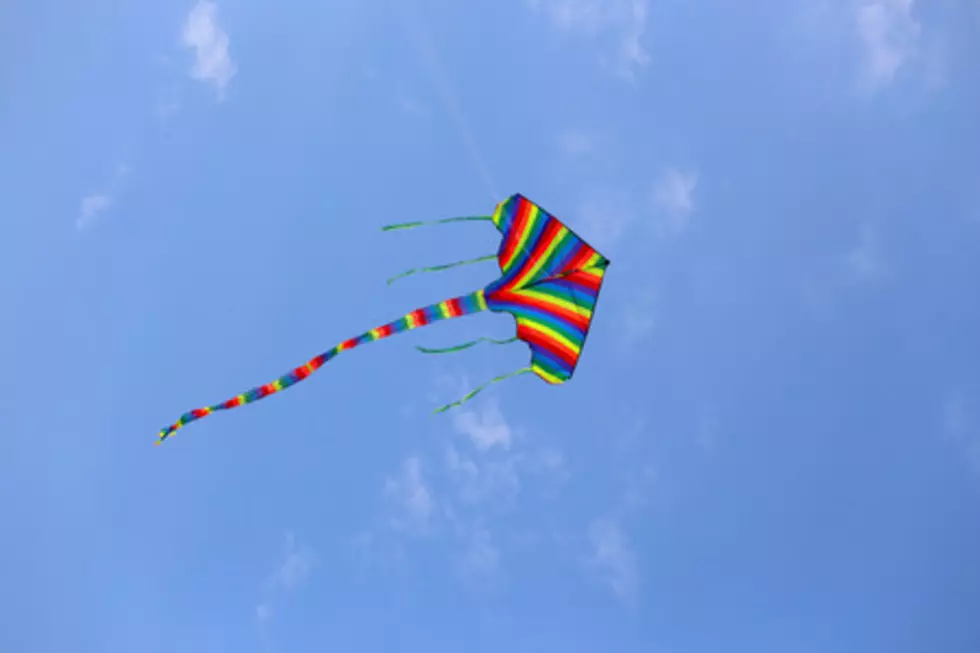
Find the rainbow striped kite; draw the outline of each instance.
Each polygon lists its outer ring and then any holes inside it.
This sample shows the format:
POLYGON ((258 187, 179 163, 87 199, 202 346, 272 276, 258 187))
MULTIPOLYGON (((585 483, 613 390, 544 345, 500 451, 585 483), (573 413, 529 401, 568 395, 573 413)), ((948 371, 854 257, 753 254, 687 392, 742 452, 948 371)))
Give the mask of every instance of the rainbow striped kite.
POLYGON ((492 221, 503 236, 497 254, 467 261, 411 270, 388 281, 416 273, 442 270, 465 264, 497 259, 502 276, 481 290, 415 310, 398 319, 343 342, 272 382, 255 388, 221 403, 187 412, 159 433, 158 444, 187 424, 215 412, 249 404, 285 389, 305 379, 341 352, 403 332, 446 319, 461 317, 486 310, 511 313, 516 318, 516 336, 508 340, 479 339, 454 347, 443 349, 417 348, 426 353, 444 353, 463 350, 482 342, 504 344, 522 339, 531 349, 531 360, 527 367, 493 379, 460 399, 437 410, 441 412, 465 402, 491 384, 519 374, 532 372, 550 384, 560 384, 570 379, 574 373, 587 337, 600 290, 609 261, 541 207, 516 193, 499 204, 493 215, 450 218, 429 223, 415 222, 386 226, 384 230, 406 229, 424 225, 465 221, 492 221))

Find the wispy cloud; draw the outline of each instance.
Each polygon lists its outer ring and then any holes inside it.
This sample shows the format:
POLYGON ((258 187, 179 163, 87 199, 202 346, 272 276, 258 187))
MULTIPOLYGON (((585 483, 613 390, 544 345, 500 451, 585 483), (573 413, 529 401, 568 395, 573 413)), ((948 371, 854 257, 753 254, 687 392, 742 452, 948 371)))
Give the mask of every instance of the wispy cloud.
POLYGON ((225 89, 237 72, 237 65, 232 61, 229 51, 229 36, 218 24, 216 3, 206 0, 199 0, 189 13, 185 22, 182 35, 184 45, 195 50, 195 59, 191 72, 192 77, 215 86, 219 99, 225 98, 225 89))
POLYGON ((594 520, 589 529, 589 539, 591 547, 590 563, 610 587, 619 599, 629 604, 633 603, 637 597, 640 581, 637 560, 628 536, 617 521, 606 519, 594 520))
POLYGON ((416 456, 411 456, 403 462, 400 474, 393 478, 388 478, 385 485, 385 492, 389 499, 398 507, 399 511, 391 523, 395 528, 422 531, 427 529, 435 508, 435 504, 432 494, 423 477, 421 459, 416 456))
POLYGON ((917 54, 922 25, 913 17, 914 0, 865 0, 855 9, 855 24, 864 55, 864 77, 869 89, 873 90, 890 84, 895 78, 900 69, 907 65, 917 54))
POLYGON ((76 228, 81 231, 87 228, 104 213, 115 205, 123 183, 129 172, 129 167, 121 163, 116 169, 112 178, 105 188, 97 192, 90 193, 81 199, 76 220, 76 228))
POLYGON ((671 233, 681 232, 687 225, 691 215, 695 208, 695 193, 698 183, 698 177, 696 173, 669 168, 660 177, 655 183, 652 193, 652 200, 658 215, 662 217, 664 227, 671 233))
POLYGON ((646 30, 649 12, 647 0, 527 0, 533 11, 544 14, 558 29, 573 35, 609 45, 600 58, 617 73, 631 80, 635 79, 637 72, 649 63, 649 56, 643 44, 643 37, 646 30))
POLYGON ((260 626, 264 626, 270 619, 273 613, 273 604, 276 596, 296 590, 306 583, 310 577, 318 562, 315 553, 308 546, 298 546, 294 534, 287 531, 285 538, 282 557, 276 569, 265 584, 265 599, 255 607, 255 617, 260 626))

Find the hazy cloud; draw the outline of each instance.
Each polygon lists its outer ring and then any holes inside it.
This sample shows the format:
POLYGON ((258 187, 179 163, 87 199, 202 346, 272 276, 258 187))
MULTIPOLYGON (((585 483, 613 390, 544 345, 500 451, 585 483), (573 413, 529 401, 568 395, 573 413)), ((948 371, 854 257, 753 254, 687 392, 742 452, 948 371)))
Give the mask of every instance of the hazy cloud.
POLYGON ((274 572, 266 582, 265 590, 266 598, 255 607, 255 617, 260 625, 264 625, 271 617, 273 613, 273 605, 276 595, 296 590, 307 582, 317 564, 317 559, 313 551, 305 546, 298 546, 294 534, 287 531, 285 535, 285 541, 281 560, 274 572))
POLYGON ((589 536, 591 547, 591 563, 605 581, 611 588, 618 598, 629 604, 635 600, 639 587, 639 576, 636 557, 628 537, 616 520, 600 519, 592 523, 589 530, 589 536))
POLYGON ((400 508, 400 513, 394 520, 393 525, 400 528, 408 528, 416 530, 424 530, 428 525, 434 510, 434 502, 432 494, 423 477, 421 460, 416 455, 406 459, 403 464, 401 473, 397 477, 387 479, 385 486, 386 495, 400 508))
POLYGON ((694 173, 671 168, 664 172, 654 185, 652 193, 652 199, 658 215, 662 217, 664 226, 671 232, 675 233, 684 229, 687 225, 690 215, 695 209, 695 193, 698 182, 698 176, 694 173))

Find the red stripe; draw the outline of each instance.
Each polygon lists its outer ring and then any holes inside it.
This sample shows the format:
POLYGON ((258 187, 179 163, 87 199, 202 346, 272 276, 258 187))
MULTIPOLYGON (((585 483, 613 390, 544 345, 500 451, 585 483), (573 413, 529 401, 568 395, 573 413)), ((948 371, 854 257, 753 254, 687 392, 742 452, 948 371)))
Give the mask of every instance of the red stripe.
POLYGON ((309 361, 310 368, 315 371, 324 365, 326 361, 326 356, 322 354, 309 361))
POLYGON ((578 357, 575 352, 569 349, 561 343, 550 338, 546 335, 525 324, 518 324, 517 335, 521 339, 544 349, 565 363, 570 367, 574 367, 578 357))
POLYGON ((424 311, 421 309, 417 309, 411 313, 418 327, 424 326, 428 324, 424 311))
POLYGON ((564 278, 577 285, 592 291, 598 291, 602 280, 603 275, 598 273, 585 270, 578 270, 568 274, 564 278))
POLYGON ((451 317, 455 318, 460 316, 463 314, 463 310, 458 298, 453 298, 446 303, 451 317))
POLYGON ((389 323, 377 328, 378 335, 377 339, 381 339, 390 336, 392 332, 392 325, 389 323))
POLYGON ((528 215, 531 209, 531 203, 522 198, 514 219, 509 230, 502 250, 498 258, 502 268, 505 262, 509 265, 512 262, 518 241, 518 234, 522 232, 527 222, 528 215))
POLYGON ((203 409, 198 408, 200 409, 195 409, 192 411, 192 415, 196 418, 200 418, 206 416, 207 412, 203 409))

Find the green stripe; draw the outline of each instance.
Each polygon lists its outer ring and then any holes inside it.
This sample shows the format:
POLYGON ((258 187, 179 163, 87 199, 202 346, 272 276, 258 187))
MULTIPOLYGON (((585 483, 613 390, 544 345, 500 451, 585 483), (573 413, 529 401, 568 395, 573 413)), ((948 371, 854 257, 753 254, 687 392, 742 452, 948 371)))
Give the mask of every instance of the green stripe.
POLYGON ((417 221, 388 225, 381 228, 384 231, 400 230, 432 225, 441 224, 464 221, 491 221, 493 216, 464 216, 431 221, 417 221))
POLYGON ((458 352, 469 348, 483 342, 487 342, 491 344, 498 345, 510 344, 519 340, 516 336, 506 340, 499 340, 483 337, 477 339, 460 345, 441 349, 427 348, 420 346, 416 346, 416 349, 427 354, 438 354, 458 352))
POLYGON ((470 400, 489 386, 512 377, 532 372, 532 367, 526 367, 516 371, 496 377, 479 387, 468 393, 459 400, 436 409, 434 413, 440 413, 455 407, 457 407, 470 400))
POLYGON ((459 266, 489 261, 497 258, 495 254, 472 259, 459 261, 452 263, 420 268, 414 268, 390 278, 387 281, 388 285, 401 278, 418 273, 427 272, 434 272, 441 271, 459 266))

